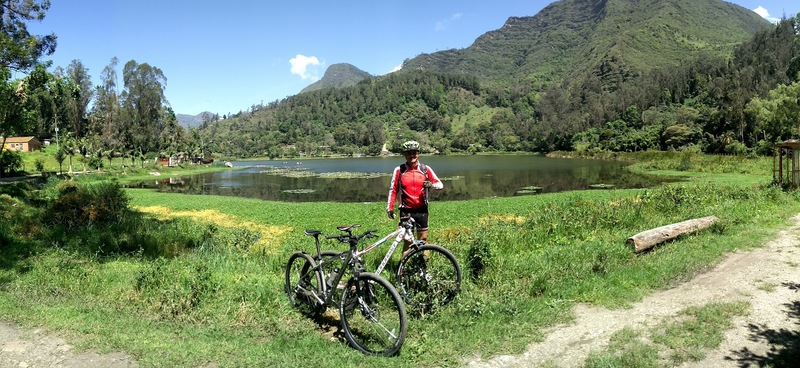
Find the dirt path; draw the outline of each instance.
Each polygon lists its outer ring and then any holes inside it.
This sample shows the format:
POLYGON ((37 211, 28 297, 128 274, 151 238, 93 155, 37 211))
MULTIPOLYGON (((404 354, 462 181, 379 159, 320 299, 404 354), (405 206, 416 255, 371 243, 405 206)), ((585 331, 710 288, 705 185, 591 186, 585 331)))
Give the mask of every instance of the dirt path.
MULTIPOLYGON (((464 365, 470 368, 530 367, 551 364, 560 367, 580 367, 591 352, 606 348, 610 335, 623 328, 647 329, 673 316, 682 309, 717 302, 748 300, 751 304, 751 314, 734 320, 734 328, 726 333, 726 340, 720 348, 712 352, 702 361, 684 365, 684 367, 728 367, 791 366, 783 362, 800 362, 800 283, 800 214, 793 225, 763 247, 752 251, 732 254, 711 270, 678 287, 654 294, 625 310, 613 310, 583 305, 575 307, 576 318, 573 324, 552 327, 543 342, 531 344, 526 352, 519 355, 495 357, 487 360, 469 359, 464 365)), ((82 368, 137 367, 137 361, 122 353, 101 354, 75 351, 65 340, 37 330, 21 330, 13 325, 0 323, 0 368, 28 368, 49 367, 82 368)))
POLYGON ((15 325, 0 322, 0 368, 38 368, 42 367, 55 368, 121 368, 136 367, 137 363, 130 357, 122 353, 101 354, 91 351, 76 352, 64 339, 44 333, 40 329, 22 330, 15 325))
POLYGON ((751 311, 747 316, 734 319, 734 327, 725 334, 726 339, 720 348, 708 354, 704 360, 684 365, 684 367, 787 367, 800 365, 800 295, 797 291, 800 286, 800 214, 793 219, 795 224, 763 247, 752 251, 732 254, 711 270, 678 287, 654 294, 625 310, 613 310, 583 305, 576 307, 574 323, 554 327, 543 342, 531 344, 523 354, 512 356, 500 356, 487 360, 473 359, 466 364, 469 368, 536 367, 546 363, 561 367, 580 367, 591 352, 600 351, 606 347, 610 336, 625 327, 648 329, 690 306, 701 306, 709 303, 748 300, 751 304, 751 311))

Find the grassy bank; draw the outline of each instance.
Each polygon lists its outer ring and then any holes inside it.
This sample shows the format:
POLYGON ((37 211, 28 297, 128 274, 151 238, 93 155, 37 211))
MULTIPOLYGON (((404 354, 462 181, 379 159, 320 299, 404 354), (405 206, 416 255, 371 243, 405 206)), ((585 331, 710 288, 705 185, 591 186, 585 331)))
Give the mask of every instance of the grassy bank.
MULTIPOLYGON (((786 225, 786 219, 800 211, 798 196, 767 185, 772 177, 755 171, 761 163, 749 161, 729 166, 743 170, 740 174, 681 170, 683 157, 638 162, 633 169, 695 177, 689 181, 646 190, 590 191, 433 203, 430 241, 450 248, 462 264, 465 278, 463 292, 454 304, 431 316, 411 320, 407 342, 398 358, 368 358, 347 347, 324 321, 311 320, 290 309, 283 293, 283 265, 294 250, 314 251, 312 240, 301 233, 310 227, 333 233, 336 226, 356 223, 388 233, 396 224, 383 215, 383 203, 283 203, 231 197, 193 196, 138 190, 125 190, 131 209, 115 221, 93 222, 89 211, 87 223, 67 224, 48 218, 52 201, 63 204, 64 190, 54 183, 40 191, 0 185, 0 201, 4 217, 0 230, 0 319, 73 332, 82 345, 124 351, 135 356, 143 366, 324 366, 363 366, 378 367, 457 366, 467 357, 520 352, 532 341, 542 338, 544 328, 571 319, 570 308, 580 302, 619 308, 640 300, 643 296, 682 281, 714 264, 729 252, 758 246, 786 225), (691 218, 717 215, 722 221, 709 230, 689 235, 638 255, 625 245, 625 239, 641 231, 691 218)), ((382 255, 374 252, 367 262, 374 268, 382 255)), ((717 168, 729 165, 716 157, 717 168)), ((106 189, 87 190, 86 197, 106 189)))
POLYGON ((73 155, 72 160, 66 158, 60 165, 55 158, 56 147, 52 145, 35 152, 21 152, 23 172, 28 175, 59 176, 84 181, 92 181, 113 179, 123 183, 147 180, 186 176, 208 172, 232 170, 219 161, 214 164, 195 164, 187 163, 171 167, 157 164, 151 159, 143 164, 138 158, 135 162, 130 158, 114 157, 110 159, 102 158, 103 167, 98 170, 88 165, 80 155, 73 155))

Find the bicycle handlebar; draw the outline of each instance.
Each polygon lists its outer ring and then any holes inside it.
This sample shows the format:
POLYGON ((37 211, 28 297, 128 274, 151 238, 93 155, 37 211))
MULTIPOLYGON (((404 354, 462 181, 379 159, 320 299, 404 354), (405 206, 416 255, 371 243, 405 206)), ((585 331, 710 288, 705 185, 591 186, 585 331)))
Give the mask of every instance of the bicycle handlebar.
MULTIPOLYGON (((371 238, 376 237, 375 233, 379 230, 376 228, 367 231, 359 235, 355 235, 349 234, 349 230, 347 235, 326 235, 325 238, 328 239, 335 239, 341 241, 339 242, 348 243, 353 240, 357 243, 364 238, 371 238)), ((340 229, 341 231, 341 226, 340 229)))

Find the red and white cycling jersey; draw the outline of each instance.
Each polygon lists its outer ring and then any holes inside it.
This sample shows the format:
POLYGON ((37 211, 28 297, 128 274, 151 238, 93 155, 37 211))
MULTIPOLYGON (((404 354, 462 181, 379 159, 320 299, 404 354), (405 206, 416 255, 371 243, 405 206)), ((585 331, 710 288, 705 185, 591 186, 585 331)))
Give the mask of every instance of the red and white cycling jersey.
POLYGON ((408 168, 406 163, 395 168, 393 172, 389 190, 389 194, 387 203, 387 211, 393 211, 394 206, 396 199, 400 208, 408 208, 412 209, 426 206, 428 202, 427 195, 427 190, 424 186, 424 181, 429 180, 432 184, 432 188, 437 189, 442 189, 443 185, 433 170, 429 167, 419 163, 413 168, 408 168))

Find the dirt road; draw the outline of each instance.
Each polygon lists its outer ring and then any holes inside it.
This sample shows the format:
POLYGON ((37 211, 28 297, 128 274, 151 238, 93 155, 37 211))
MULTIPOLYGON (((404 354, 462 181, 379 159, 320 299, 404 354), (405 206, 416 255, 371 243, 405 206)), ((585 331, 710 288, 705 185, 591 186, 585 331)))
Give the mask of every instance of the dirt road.
POLYGON ((574 323, 553 327, 543 342, 531 344, 523 354, 512 356, 499 356, 486 360, 472 359, 465 364, 471 368, 536 367, 546 363, 561 367, 580 367, 591 352, 600 351, 606 347, 611 335, 625 327, 647 329, 673 317, 681 310, 691 306, 701 306, 714 302, 750 301, 751 310, 749 315, 734 320, 734 327, 725 334, 726 340, 719 348, 708 354, 704 360, 687 364, 683 367, 800 367, 800 245, 800 214, 793 219, 794 225, 783 231, 763 247, 752 251, 732 254, 714 268, 675 288, 656 293, 635 304, 631 309, 613 310, 583 305, 576 306, 574 323))

